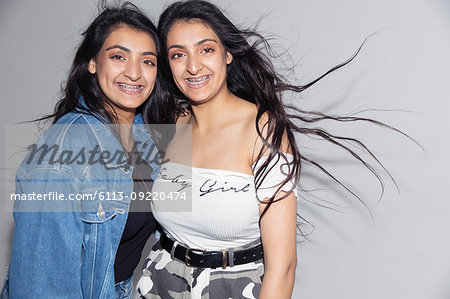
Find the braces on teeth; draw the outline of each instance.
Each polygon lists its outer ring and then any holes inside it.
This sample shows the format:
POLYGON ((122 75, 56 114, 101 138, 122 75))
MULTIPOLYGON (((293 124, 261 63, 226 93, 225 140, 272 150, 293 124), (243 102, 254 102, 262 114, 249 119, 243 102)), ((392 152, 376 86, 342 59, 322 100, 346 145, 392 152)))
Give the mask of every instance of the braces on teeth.
POLYGON ((122 88, 127 90, 134 91, 140 90, 142 87, 141 85, 135 86, 137 85, 130 85, 122 83, 118 83, 117 85, 122 88))
POLYGON ((193 79, 191 78, 187 79, 188 82, 193 85, 200 84, 208 80, 210 76, 211 75, 206 75, 208 76, 204 76, 200 78, 193 79))

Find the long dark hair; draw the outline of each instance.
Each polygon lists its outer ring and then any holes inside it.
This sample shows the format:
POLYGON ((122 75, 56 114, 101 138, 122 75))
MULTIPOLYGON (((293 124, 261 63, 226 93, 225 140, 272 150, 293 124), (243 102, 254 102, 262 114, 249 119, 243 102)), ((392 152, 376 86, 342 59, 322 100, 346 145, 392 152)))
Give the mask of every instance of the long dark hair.
MULTIPOLYGON (((88 64, 91 59, 95 59, 103 44, 106 39, 117 27, 125 25, 137 30, 147 33, 152 37, 156 47, 157 53, 161 53, 161 46, 156 27, 148 17, 132 3, 126 2, 117 7, 109 7, 104 0, 99 3, 99 9, 101 12, 82 34, 84 37, 77 51, 68 76, 67 80, 62 88, 62 97, 56 105, 53 114, 48 115, 38 120, 52 119, 52 123, 56 123, 62 116, 76 109, 81 112, 95 116, 104 123, 118 123, 117 115, 112 106, 108 110, 105 106, 108 102, 97 81, 95 76, 88 72, 88 64), (82 106, 78 101, 83 95, 86 107, 82 106)), ((167 112, 171 107, 171 102, 169 102, 161 78, 161 73, 158 71, 154 88, 148 100, 139 108, 137 112, 142 112, 145 123, 167 123, 174 121, 166 118, 172 114, 167 112), (155 101, 160 104, 155 106, 155 101)))
MULTIPOLYGON (((256 158, 258 162, 268 151, 269 155, 258 169, 254 169, 255 181, 256 188, 259 188, 273 165, 273 160, 283 159, 288 166, 289 170, 285 179, 278 185, 272 197, 267 201, 267 205, 262 213, 261 219, 272 204, 278 201, 275 197, 285 184, 290 181, 299 182, 302 163, 309 163, 324 173, 348 191, 365 205, 361 198, 319 163, 300 154, 294 134, 298 133, 323 139, 343 149, 373 173, 379 181, 383 190, 384 187, 382 177, 367 160, 351 148, 347 143, 357 146, 385 170, 383 166, 371 151, 360 141, 354 138, 334 135, 321 128, 308 128, 296 124, 297 122, 312 123, 327 119, 342 122, 366 121, 399 131, 375 120, 359 117, 345 117, 333 116, 318 112, 305 111, 291 105, 283 104, 282 99, 284 92, 300 93, 305 90, 330 73, 344 66, 354 59, 361 48, 349 59, 331 69, 318 78, 307 84, 300 86, 291 84, 277 71, 272 62, 272 58, 278 58, 273 53, 268 41, 254 30, 243 30, 238 28, 212 3, 201 0, 189 0, 176 2, 167 7, 160 17, 158 27, 163 47, 166 46, 167 34, 176 21, 198 20, 212 29, 220 39, 226 51, 232 54, 233 59, 227 68, 227 81, 228 89, 235 95, 257 105, 256 129, 259 136, 263 142, 263 146, 256 158), (289 162, 282 152, 283 140, 287 137, 293 160, 289 162), (267 115, 268 119, 263 128, 259 125, 262 115, 267 115)), ((171 82, 171 92, 180 103, 187 100, 176 87, 173 81, 168 63, 167 51, 163 49, 161 65, 165 81, 171 82)))

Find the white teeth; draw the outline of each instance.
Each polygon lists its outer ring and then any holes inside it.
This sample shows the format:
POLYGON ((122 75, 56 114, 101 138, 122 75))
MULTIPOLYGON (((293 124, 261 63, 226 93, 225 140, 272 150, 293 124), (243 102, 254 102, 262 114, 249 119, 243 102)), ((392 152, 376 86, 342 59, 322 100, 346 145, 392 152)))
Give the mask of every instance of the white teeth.
POLYGON ((198 78, 189 78, 185 80, 187 80, 189 84, 194 85, 198 85, 203 83, 209 79, 210 77, 210 75, 208 75, 198 78))
POLYGON ((128 91, 134 92, 138 91, 144 87, 140 85, 131 85, 123 83, 117 83, 117 84, 119 87, 128 91))

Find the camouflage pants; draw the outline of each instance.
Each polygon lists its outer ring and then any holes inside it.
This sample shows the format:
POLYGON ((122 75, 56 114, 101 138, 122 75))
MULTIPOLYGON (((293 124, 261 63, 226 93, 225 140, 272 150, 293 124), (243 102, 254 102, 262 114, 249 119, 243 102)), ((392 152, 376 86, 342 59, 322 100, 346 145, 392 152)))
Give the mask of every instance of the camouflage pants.
MULTIPOLYGON (((262 282, 264 271, 264 265, 262 259, 258 261, 232 267, 211 269, 212 268, 202 269, 189 267, 177 259, 172 259, 170 253, 163 249, 158 240, 153 247, 147 259, 146 265, 143 270, 143 275, 139 281, 137 287, 141 298, 150 298, 167 299, 172 298, 181 299, 196 298, 201 299, 258 298, 262 282)), ((235 250, 239 250, 252 247, 258 244, 253 243, 235 250)))

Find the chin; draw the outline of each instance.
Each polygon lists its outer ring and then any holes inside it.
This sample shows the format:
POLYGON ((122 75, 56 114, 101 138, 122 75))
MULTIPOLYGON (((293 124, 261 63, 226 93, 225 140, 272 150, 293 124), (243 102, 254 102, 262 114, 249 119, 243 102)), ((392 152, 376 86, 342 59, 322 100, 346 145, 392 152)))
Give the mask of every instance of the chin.
POLYGON ((190 102, 194 103, 198 103, 199 104, 208 101, 209 97, 208 95, 198 94, 191 94, 187 93, 186 96, 190 101, 190 102))
POLYGON ((198 105, 208 102, 208 99, 206 98, 190 98, 189 100, 192 106, 193 105, 198 105))
POLYGON ((138 99, 140 100, 135 99, 133 100, 125 101, 123 106, 129 108, 136 108, 140 106, 146 102, 146 99, 138 99))

